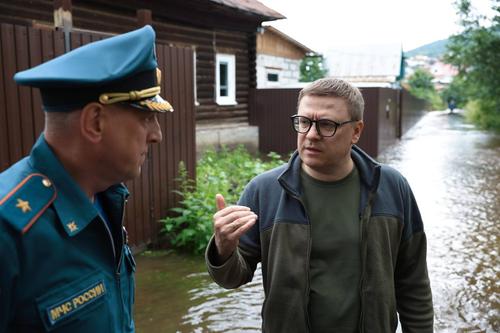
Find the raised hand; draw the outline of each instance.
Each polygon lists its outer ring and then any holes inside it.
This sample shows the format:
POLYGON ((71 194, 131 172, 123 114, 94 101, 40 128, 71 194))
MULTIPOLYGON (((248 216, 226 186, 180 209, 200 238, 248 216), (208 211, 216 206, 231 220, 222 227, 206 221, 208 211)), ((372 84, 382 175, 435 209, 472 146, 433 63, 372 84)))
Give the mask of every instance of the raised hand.
POLYGON ((226 207, 226 204, 224 198, 221 194, 216 194, 216 203, 217 211, 213 217, 216 249, 219 255, 218 261, 222 263, 234 252, 238 245, 240 237, 253 226, 257 219, 257 215, 251 211, 249 207, 235 205, 226 207))

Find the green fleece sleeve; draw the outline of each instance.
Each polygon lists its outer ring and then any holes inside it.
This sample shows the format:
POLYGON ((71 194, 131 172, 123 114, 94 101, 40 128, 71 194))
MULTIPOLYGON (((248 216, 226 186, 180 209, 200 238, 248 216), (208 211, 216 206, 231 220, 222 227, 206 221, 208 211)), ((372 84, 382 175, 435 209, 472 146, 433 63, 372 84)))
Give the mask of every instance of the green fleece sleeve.
POLYGON ((217 253, 214 236, 213 235, 205 252, 205 259, 208 271, 213 280, 222 287, 228 289, 233 289, 238 287, 251 281, 258 261, 257 257, 252 255, 249 251, 245 251, 241 246, 223 263, 221 265, 217 265, 217 253))
POLYGON ((395 277, 397 306, 400 319, 404 333, 418 332, 421 333, 426 332, 433 333, 433 318, 434 316, 430 283, 428 276, 426 261, 426 234, 422 231, 415 234, 409 239, 402 243, 399 251, 397 268, 395 277))

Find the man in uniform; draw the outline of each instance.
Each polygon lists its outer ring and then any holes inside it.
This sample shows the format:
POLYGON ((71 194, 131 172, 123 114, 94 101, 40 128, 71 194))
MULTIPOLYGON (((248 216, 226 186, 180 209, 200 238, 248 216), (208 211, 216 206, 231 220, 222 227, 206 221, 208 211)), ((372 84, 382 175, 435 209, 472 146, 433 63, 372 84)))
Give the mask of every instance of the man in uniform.
POLYGON ((122 225, 128 191, 122 183, 139 175, 150 144, 161 142, 162 135, 157 117, 158 113, 173 111, 171 105, 159 96, 161 75, 157 67, 154 44, 156 35, 149 25, 138 30, 86 45, 31 69, 16 74, 14 78, 18 84, 39 87, 46 119, 44 131, 35 144, 30 154, 0 174, 0 332, 134 332, 133 312, 135 263, 122 225))

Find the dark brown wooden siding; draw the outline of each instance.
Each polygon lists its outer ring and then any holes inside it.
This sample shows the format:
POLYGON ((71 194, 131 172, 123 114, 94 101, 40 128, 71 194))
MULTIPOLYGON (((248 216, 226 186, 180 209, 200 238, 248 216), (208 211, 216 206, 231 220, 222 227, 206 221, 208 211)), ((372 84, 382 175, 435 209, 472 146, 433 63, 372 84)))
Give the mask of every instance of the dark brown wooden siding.
MULTIPOLYGON (((169 1, 163 5, 178 13, 177 20, 172 19, 173 12, 167 17, 161 10, 160 1, 143 2, 126 0, 118 2, 106 1, 74 1, 72 6, 73 28, 116 34, 132 30, 137 27, 136 9, 152 8, 153 26, 157 34, 157 41, 172 46, 192 47, 196 52, 196 80, 197 94, 196 119, 199 124, 216 124, 226 122, 239 123, 248 121, 248 99, 249 89, 256 87, 256 28, 260 23, 248 23, 239 30, 210 27, 186 23, 185 12, 189 2, 169 1), (215 101, 215 56, 217 52, 234 54, 236 58, 236 95, 237 105, 227 106, 218 106, 215 101), (255 24, 253 30, 250 24, 255 24)), ((0 22, 4 22, 29 25, 43 25, 50 30, 53 24, 53 1, 47 0, 22 0, 10 1, 0 0, 0 22)), ((224 25, 237 27, 241 24, 241 20, 233 15, 226 18, 224 25)), ((221 15, 207 8, 206 17, 221 15)), ((195 5, 202 6, 202 1, 190 1, 195 5)), ((199 22, 203 21, 201 16, 199 22)))
POLYGON ((273 151, 282 154, 288 154, 296 149, 296 133, 293 129, 290 117, 297 113, 297 100, 300 89, 251 89, 251 110, 250 125, 259 126, 259 151, 265 153, 273 151))
POLYGON ((365 126, 364 127, 363 132, 358 143, 359 146, 372 156, 376 156, 379 149, 379 140, 377 140, 379 135, 378 112, 379 100, 379 96, 378 92, 376 88, 365 88, 361 90, 365 103, 365 108, 363 117, 365 126))
MULTIPOLYGON (((175 107, 175 112, 158 116, 164 137, 162 143, 153 146, 143 167, 142 174, 139 178, 127 183, 131 194, 127 206, 125 223, 129 231, 131 244, 139 247, 157 240, 159 228, 157 220, 170 214, 169 209, 176 206, 178 199, 171 191, 177 187, 174 181, 178 174, 180 162, 184 163, 191 177, 195 175, 195 114, 193 100, 193 52, 191 48, 172 47, 161 43, 156 44, 159 66, 166 80, 162 86, 162 95, 175 107)), ((64 38, 62 32, 56 32, 6 24, 0 24, 0 171, 4 170, 30 152, 31 146, 43 130, 44 120, 38 89, 17 86, 13 80, 13 76, 16 72, 29 68, 64 53, 64 38)), ((100 34, 72 33, 71 44, 73 48, 104 37, 100 34)))
POLYGON ((403 135, 413 126, 419 121, 423 114, 425 110, 432 110, 429 102, 418 98, 409 93, 407 90, 402 90, 400 102, 404 114, 400 120, 400 131, 403 135))
MULTIPOLYGON (((397 140, 402 130, 404 130, 403 134, 423 115, 425 103, 408 95, 404 90, 381 88, 361 88, 365 103, 364 120, 365 126, 358 145, 369 154, 374 157, 397 140), (400 131, 400 123, 405 124, 400 131), (407 101, 402 100, 401 93, 407 101)), ((252 89, 250 94, 251 98, 250 125, 259 126, 259 150, 264 153, 272 151, 282 154, 286 154, 296 149, 296 135, 291 126, 290 116, 296 113, 297 99, 300 89, 252 89)))

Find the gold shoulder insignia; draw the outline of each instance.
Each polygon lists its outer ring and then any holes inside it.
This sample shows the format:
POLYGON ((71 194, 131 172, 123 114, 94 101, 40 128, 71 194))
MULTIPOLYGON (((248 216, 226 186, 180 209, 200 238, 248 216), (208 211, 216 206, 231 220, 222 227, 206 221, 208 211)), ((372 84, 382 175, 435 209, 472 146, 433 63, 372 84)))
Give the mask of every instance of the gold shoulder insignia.
POLYGON ((0 199, 0 217, 6 221, 22 234, 26 233, 56 198, 56 190, 51 181, 42 174, 34 173, 29 175, 20 182, 10 191, 0 199))

